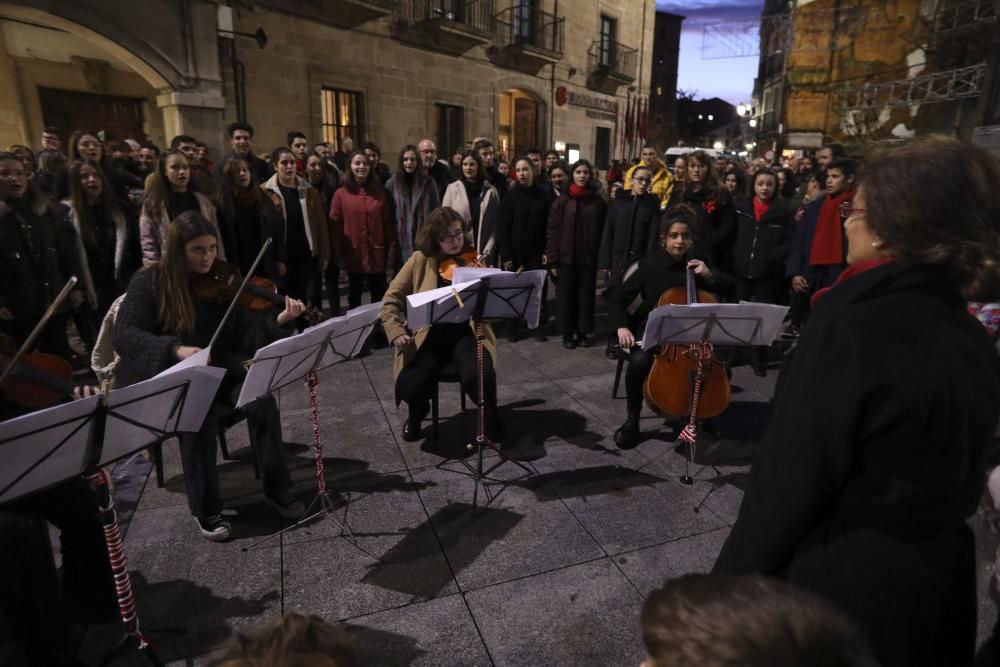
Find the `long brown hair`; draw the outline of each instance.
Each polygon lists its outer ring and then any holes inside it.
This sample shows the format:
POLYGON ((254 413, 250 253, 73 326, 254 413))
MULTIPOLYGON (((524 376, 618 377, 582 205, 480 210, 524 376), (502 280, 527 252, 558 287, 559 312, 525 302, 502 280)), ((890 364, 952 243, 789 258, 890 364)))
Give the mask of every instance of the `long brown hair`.
POLYGON ((93 244, 95 237, 95 222, 91 217, 91 210, 82 186, 82 169, 86 166, 92 167, 101 181, 102 187, 98 204, 104 221, 108 223, 113 223, 114 215, 118 207, 112 186, 107 175, 97 162, 91 161, 75 160, 69 170, 69 197, 72 208, 75 212, 80 226, 80 233, 83 240, 88 244, 93 244))
POLYGON ((223 170, 221 184, 218 195, 219 203, 219 209, 226 221, 234 221, 236 208, 235 199, 236 192, 240 187, 238 183, 239 167, 245 166, 250 170, 251 178, 249 190, 253 195, 254 207, 259 211, 263 203, 264 194, 262 189, 254 183, 252 168, 248 161, 241 157, 234 157, 228 159, 223 170))
MULTIPOLYGON (((356 156, 361 155, 367 162, 367 158, 363 152, 356 150, 349 156, 344 175, 344 187, 352 194, 357 194, 361 188, 364 188, 367 192, 373 196, 382 191, 382 185, 375 168, 370 166, 368 174, 366 178, 363 182, 359 182, 356 178, 351 168, 351 164, 356 156)), ((418 154, 418 163, 419 161, 419 152, 418 154)))
POLYGON ((409 144, 403 147, 399 153, 398 160, 397 170, 394 176, 394 180, 397 187, 405 190, 409 182, 403 164, 403 159, 406 152, 413 152, 416 157, 416 169, 412 177, 413 180, 412 185, 414 190, 418 191, 422 188, 426 176, 420 153, 415 145, 409 144))
POLYGON ((153 173, 146 193, 143 200, 143 206, 151 216, 158 217, 168 205, 172 189, 166 174, 166 164, 168 159, 173 156, 182 156, 189 165, 189 176, 187 186, 187 190, 191 192, 198 192, 193 179, 193 166, 185 154, 177 149, 171 149, 164 152, 160 157, 157 164, 157 168, 153 173))
POLYGON ((160 261, 155 266, 158 272, 159 302, 159 322, 164 331, 178 335, 195 331, 195 311, 189 285, 191 273, 186 256, 186 244, 200 236, 214 236, 218 242, 218 232, 215 226, 198 211, 187 211, 178 216, 168 226, 165 243, 160 261))

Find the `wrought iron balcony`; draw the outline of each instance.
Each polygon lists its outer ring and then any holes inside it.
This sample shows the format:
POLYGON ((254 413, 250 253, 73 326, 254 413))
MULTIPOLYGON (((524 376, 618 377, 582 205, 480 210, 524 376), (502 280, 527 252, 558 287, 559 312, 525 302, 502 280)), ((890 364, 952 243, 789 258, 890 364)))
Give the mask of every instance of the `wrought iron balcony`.
POLYGON ((352 28, 391 15, 398 4, 398 0, 311 0, 307 2, 295 2, 291 3, 286 0, 259 0, 255 3, 263 7, 288 12, 323 23, 345 28, 352 28))
POLYGON ((491 52, 491 59, 497 64, 534 74, 544 65, 557 62, 562 59, 564 51, 564 36, 565 18, 525 5, 516 5, 496 14, 496 46, 491 52))
POLYGON ((393 35, 401 41, 454 54, 461 54, 478 45, 492 43, 494 30, 494 0, 399 0, 393 25, 393 35))
POLYGON ((619 86, 633 83, 636 79, 637 59, 638 50, 615 41, 600 39, 592 43, 588 52, 589 72, 588 81, 588 87, 603 92, 614 94, 619 86))

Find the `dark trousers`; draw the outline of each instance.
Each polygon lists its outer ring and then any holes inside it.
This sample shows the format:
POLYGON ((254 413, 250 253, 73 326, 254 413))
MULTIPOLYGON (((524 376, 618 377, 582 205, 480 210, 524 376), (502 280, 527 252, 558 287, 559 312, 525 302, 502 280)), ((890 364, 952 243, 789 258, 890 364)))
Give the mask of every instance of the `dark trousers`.
MULTIPOLYGON (((231 382, 226 379, 223 383, 200 431, 196 433, 182 433, 180 439, 180 445, 185 485, 189 507, 192 514, 199 517, 218 515, 223 509, 216 466, 216 453, 218 436, 220 428, 220 416, 233 411, 241 386, 240 382, 231 382)), ((249 432, 251 447, 261 473, 265 492, 279 491, 290 488, 292 484, 284 457, 280 415, 275 399, 269 395, 243 407, 249 432)))
MULTIPOLYGON (((475 402, 479 402, 475 337, 468 323, 435 325, 431 329, 427 338, 414 357, 402 370, 396 380, 396 392, 398 397, 407 403, 414 419, 424 418, 428 412, 432 385, 443 368, 452 363, 460 379, 463 392, 475 402)), ((490 353, 484 350, 483 363, 487 429, 494 422, 497 410, 496 377, 490 353)))
POLYGON ((117 599, 95 493, 84 479, 74 479, 46 491, 12 503, 0 509, 0 620, 0 639, 9 639, 21 650, 29 665, 51 665, 65 651, 70 620, 110 621, 117 617, 117 599), (45 529, 32 520, 36 516, 59 528, 62 559, 62 595, 45 529))
POLYGON ((847 265, 820 265, 806 267, 805 277, 809 285, 807 293, 801 294, 793 291, 791 302, 791 321, 797 326, 802 326, 808 318, 811 308, 811 297, 818 290, 832 286, 847 265))
MULTIPOLYGON (((777 275, 753 279, 740 276, 736 276, 736 287, 735 294, 737 301, 748 301, 758 303, 778 304, 782 302, 785 290, 785 279, 783 275, 777 275)), ((767 346, 755 346, 750 350, 751 362, 754 368, 763 368, 766 364, 767 346)))
POLYGON ((650 350, 644 350, 639 347, 634 347, 630 353, 625 378, 627 413, 638 415, 641 411, 644 399, 644 393, 643 389, 644 383, 651 369, 656 356, 662 350, 659 346, 650 350))
POLYGON ((362 294, 365 288, 366 283, 371 296, 370 303, 376 303, 381 301, 387 288, 387 275, 385 272, 379 273, 356 273, 348 272, 348 279, 349 283, 348 306, 350 310, 361 305, 362 294))
POLYGON ((323 276, 326 288, 327 297, 329 301, 331 315, 335 317, 341 314, 339 281, 340 277, 340 268, 332 258, 323 276))
POLYGON ((596 269, 582 265, 568 264, 560 264, 558 268, 558 279, 556 284, 557 313, 563 337, 570 337, 574 334, 587 335, 593 331, 596 294, 596 269))
POLYGON ((286 295, 311 305, 317 305, 311 301, 310 287, 313 281, 316 267, 316 261, 312 256, 295 260, 289 260, 287 264, 287 272, 284 278, 284 291, 286 295))

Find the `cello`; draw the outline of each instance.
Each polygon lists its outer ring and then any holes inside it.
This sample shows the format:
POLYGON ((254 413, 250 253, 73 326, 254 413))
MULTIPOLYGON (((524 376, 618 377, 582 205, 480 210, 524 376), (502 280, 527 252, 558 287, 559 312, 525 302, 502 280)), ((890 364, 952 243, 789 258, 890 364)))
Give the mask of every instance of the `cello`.
MULTIPOLYGON (((728 406, 731 399, 731 389, 725 366, 713 353, 709 359, 702 361, 703 373, 697 404, 697 414, 690 415, 701 349, 699 344, 666 345, 656 358, 643 386, 644 395, 647 405, 658 414, 682 418, 708 419, 720 415, 728 406)), ((693 268, 686 267, 687 288, 674 287, 665 291, 658 300, 657 307, 668 305, 686 305, 696 303, 718 303, 717 299, 708 292, 697 288, 693 268)))

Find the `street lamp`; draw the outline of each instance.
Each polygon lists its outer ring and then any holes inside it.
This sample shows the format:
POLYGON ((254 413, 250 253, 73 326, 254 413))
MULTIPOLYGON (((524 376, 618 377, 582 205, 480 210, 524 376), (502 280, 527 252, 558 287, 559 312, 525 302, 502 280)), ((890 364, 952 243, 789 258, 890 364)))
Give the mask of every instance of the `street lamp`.
POLYGON ((758 123, 756 118, 751 118, 749 121, 749 127, 754 128, 756 127, 758 123))
POLYGON ((741 104, 737 106, 736 112, 738 116, 742 117, 748 114, 749 109, 745 104, 741 104))

